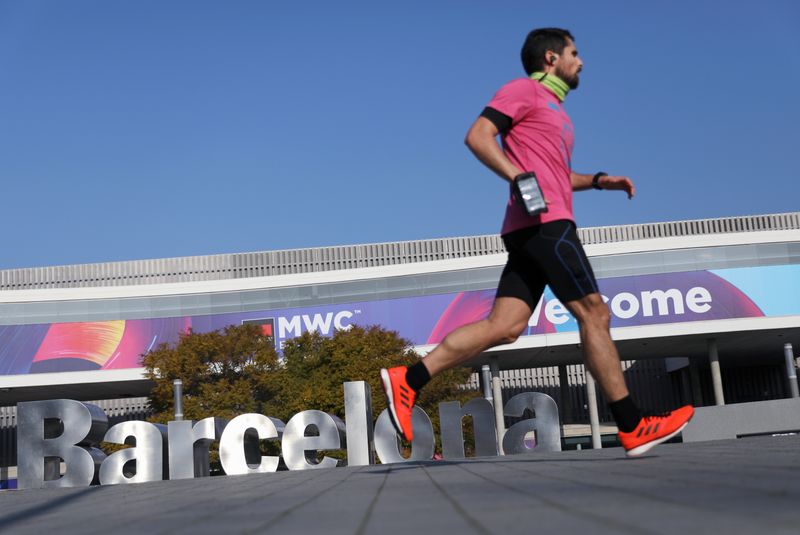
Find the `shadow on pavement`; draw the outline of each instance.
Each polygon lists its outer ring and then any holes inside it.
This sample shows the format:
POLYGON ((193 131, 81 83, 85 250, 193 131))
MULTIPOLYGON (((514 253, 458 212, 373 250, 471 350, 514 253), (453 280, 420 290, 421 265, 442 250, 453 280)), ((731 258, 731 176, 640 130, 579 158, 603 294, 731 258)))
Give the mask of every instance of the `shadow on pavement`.
MULTIPOLYGON (((94 486, 77 490, 65 496, 60 497, 47 502, 48 503, 39 504, 6 516, 0 514, 0 526, 5 530, 14 526, 14 524, 34 518, 40 515, 53 512, 58 509, 62 508, 92 492, 99 492, 104 487, 98 486, 94 486)), ((18 493, 26 491, 17 490, 12 492, 18 493)))

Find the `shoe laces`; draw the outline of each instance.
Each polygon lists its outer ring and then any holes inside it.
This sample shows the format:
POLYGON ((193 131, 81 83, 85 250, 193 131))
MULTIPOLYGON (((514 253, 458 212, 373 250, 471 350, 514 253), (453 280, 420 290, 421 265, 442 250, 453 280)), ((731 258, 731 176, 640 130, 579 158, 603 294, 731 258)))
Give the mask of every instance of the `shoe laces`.
POLYGON ((651 421, 653 420, 666 418, 671 415, 671 411, 667 411, 663 412, 650 412, 643 415, 643 419, 646 421, 651 421))

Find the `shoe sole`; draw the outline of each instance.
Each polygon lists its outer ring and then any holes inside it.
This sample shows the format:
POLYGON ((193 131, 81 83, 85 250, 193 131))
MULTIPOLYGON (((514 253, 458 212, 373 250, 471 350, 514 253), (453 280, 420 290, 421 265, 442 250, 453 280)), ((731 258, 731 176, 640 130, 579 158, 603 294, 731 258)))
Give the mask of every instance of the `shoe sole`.
POLYGON ((670 439, 682 431, 688 424, 691 419, 691 417, 678 429, 670 434, 637 447, 631 449, 626 451, 626 456, 631 457, 639 456, 647 452, 655 446, 664 442, 670 439))
POLYGON ((397 432, 405 439, 405 434, 398 422, 399 421, 396 412, 393 397, 391 382, 388 371, 385 369, 381 369, 381 379, 389 410, 390 419, 397 432))

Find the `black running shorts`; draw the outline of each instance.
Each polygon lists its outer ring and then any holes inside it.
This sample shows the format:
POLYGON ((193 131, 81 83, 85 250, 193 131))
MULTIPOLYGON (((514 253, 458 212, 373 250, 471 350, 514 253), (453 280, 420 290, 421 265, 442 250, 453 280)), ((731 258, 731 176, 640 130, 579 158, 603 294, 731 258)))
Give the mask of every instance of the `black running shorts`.
POLYGON ((513 297, 524 300, 533 312, 543 292, 545 285, 549 285, 556 296, 562 303, 576 300, 598 291, 596 280, 592 269, 577 235, 575 224, 568 220, 559 220, 510 232, 502 237, 508 253, 508 260, 498 286, 496 297, 513 297))

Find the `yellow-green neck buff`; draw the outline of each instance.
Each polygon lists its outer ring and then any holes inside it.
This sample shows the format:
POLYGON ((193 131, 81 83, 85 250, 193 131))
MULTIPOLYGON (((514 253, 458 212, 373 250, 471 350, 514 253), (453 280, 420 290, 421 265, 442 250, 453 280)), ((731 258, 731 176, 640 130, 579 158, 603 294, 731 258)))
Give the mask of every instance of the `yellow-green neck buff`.
POLYGON ((570 89, 566 82, 565 82, 555 75, 541 72, 535 72, 530 75, 531 79, 539 81, 541 83, 550 90, 562 102, 564 101, 570 89))

